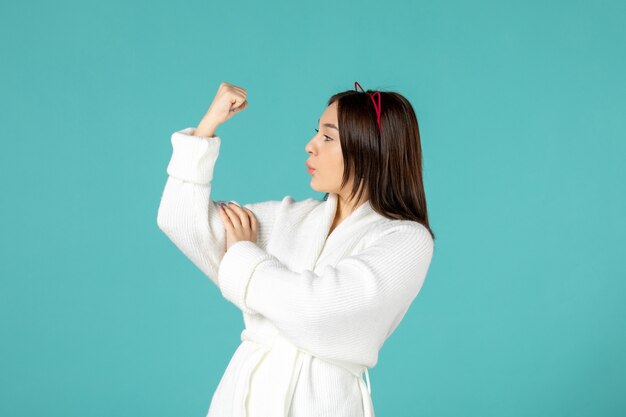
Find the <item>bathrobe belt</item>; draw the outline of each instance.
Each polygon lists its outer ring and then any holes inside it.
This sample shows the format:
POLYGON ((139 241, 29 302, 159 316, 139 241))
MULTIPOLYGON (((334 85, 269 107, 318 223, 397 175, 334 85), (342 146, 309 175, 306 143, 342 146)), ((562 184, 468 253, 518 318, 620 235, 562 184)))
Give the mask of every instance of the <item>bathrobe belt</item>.
MULTIPOLYGON (((241 341, 247 340, 262 346, 263 350, 260 355, 255 355, 255 361, 245 383, 243 399, 243 407, 236 407, 244 411, 243 417, 288 417, 289 410, 300 371, 304 362, 312 359, 312 355, 296 346, 281 335, 275 335, 244 329, 241 334, 241 341), (262 401, 262 407, 257 407, 253 404, 249 404, 250 391, 256 371, 262 371, 259 366, 264 361, 262 370, 265 374, 254 387, 254 397, 262 401), (263 408, 262 413, 257 412, 257 408, 263 408)), ((370 394, 371 388, 367 366, 353 363, 317 357, 317 358, 345 369, 356 377, 361 394, 364 412, 364 417, 374 417, 370 394), (361 379, 364 372, 366 376, 367 384, 361 379)))

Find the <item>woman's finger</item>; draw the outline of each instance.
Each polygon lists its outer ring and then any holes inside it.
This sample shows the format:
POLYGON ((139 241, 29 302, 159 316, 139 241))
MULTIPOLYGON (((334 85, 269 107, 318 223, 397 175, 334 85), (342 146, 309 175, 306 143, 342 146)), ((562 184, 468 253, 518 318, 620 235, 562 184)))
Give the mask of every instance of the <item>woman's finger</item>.
POLYGON ((250 222, 251 228, 255 230, 257 230, 258 223, 256 217, 253 212, 250 209, 246 208, 242 208, 247 212, 250 222))
POLYGON ((228 217, 233 228, 237 229, 242 227, 240 226, 242 226, 240 218, 238 214, 233 211, 233 209, 226 204, 224 204, 223 207, 225 213, 228 217))
POLYGON ((229 246, 230 237, 233 233, 233 226, 222 205, 222 203, 218 203, 218 211, 225 227, 226 236, 225 237, 225 245, 224 250, 227 251, 230 245, 229 246))
POLYGON ((225 206, 220 204, 220 208, 219 212, 221 217, 228 232, 231 234, 235 227, 235 225, 225 206))
POLYGON ((250 220, 246 211, 241 207, 233 203, 229 203, 228 206, 235 215, 237 216, 241 226, 245 228, 250 228, 250 220))
POLYGON ((226 222, 230 223, 230 221, 224 210, 222 203, 218 203, 217 206, 218 212, 226 227, 226 222))

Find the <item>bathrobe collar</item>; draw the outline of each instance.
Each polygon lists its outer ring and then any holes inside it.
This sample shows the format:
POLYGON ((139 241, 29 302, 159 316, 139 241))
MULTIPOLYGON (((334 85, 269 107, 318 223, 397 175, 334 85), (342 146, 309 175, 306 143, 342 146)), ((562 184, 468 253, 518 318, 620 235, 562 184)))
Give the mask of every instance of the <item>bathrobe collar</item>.
POLYGON ((329 230, 334 220, 336 212, 339 196, 335 193, 330 192, 326 201, 323 202, 320 207, 322 211, 321 219, 315 244, 315 248, 312 252, 314 256, 309 265, 310 270, 314 268, 326 252, 329 251, 343 240, 342 237, 351 235, 349 233, 354 233, 373 221, 384 217, 373 210, 369 199, 358 207, 338 224, 329 236, 329 230))

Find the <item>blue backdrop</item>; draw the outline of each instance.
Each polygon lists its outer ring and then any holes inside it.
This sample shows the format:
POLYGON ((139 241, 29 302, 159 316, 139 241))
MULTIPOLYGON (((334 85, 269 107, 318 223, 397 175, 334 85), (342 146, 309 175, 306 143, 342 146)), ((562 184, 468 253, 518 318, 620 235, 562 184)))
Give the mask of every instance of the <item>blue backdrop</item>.
POLYGON ((324 196, 310 188, 304 149, 331 94, 355 87, 400 91, 414 104, 421 130, 430 223, 436 235, 436 250, 423 289, 398 328, 381 350, 379 362, 370 372, 373 401, 378 417, 615 416, 626 414, 626 303, 625 186, 626 34, 624 2, 518 1, 261 2, 63 1, 5 2, 0 6, 2 151, 0 155, 2 182, 0 270, 0 416, 112 417, 204 416, 221 375, 237 345, 243 324, 241 313, 159 230, 156 219, 174 131, 198 125, 222 80, 248 89, 249 108, 217 129, 223 142, 215 173, 213 198, 247 203, 291 195, 297 199, 324 196))

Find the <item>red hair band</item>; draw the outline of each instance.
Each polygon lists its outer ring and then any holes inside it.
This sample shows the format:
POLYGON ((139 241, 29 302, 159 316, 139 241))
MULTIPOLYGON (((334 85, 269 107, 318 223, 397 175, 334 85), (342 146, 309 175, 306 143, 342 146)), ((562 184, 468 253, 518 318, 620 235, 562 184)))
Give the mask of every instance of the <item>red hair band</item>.
MULTIPOLYGON (((374 106, 377 116, 377 123, 380 136, 381 134, 382 136, 381 122, 381 98, 380 93, 381 92, 377 91, 373 93, 368 93, 373 102, 374 106), (375 95, 379 96, 378 97, 378 105, 376 102, 374 98, 375 95)), ((355 91, 357 91, 357 85, 361 90, 363 92, 365 92, 359 83, 355 81, 355 91)))

